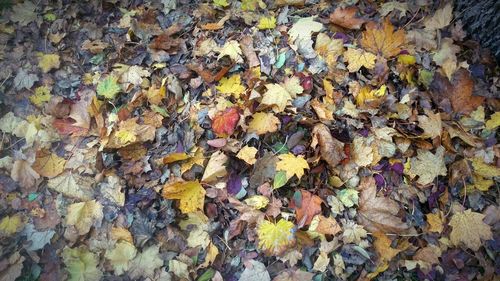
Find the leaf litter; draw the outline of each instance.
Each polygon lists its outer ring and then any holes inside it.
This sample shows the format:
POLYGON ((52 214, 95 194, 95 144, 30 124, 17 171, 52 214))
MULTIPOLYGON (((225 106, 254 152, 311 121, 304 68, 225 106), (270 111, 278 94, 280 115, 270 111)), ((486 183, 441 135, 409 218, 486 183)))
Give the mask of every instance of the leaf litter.
POLYGON ((279 0, 203 1, 166 0, 162 1, 59 3, 21 1, 1 8, 0 130, 2 134, 0 161, 1 238, 0 280, 302 280, 493 280, 498 272, 498 188, 500 176, 498 68, 488 52, 467 38, 450 1, 430 6, 425 3, 279 0))

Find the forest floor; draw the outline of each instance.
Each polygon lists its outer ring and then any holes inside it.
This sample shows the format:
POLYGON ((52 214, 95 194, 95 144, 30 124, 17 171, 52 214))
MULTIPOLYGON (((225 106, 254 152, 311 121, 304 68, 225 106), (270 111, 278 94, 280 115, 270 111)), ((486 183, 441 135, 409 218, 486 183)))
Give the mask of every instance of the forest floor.
POLYGON ((403 2, 299 0, 127 1, 41 1, 18 1, 3 8, 0 26, 0 280, 209 280, 254 281, 315 280, 493 280, 500 272, 500 212, 499 208, 500 152, 498 129, 500 124, 499 67, 488 51, 469 39, 451 4, 444 1, 407 1, 403 2))

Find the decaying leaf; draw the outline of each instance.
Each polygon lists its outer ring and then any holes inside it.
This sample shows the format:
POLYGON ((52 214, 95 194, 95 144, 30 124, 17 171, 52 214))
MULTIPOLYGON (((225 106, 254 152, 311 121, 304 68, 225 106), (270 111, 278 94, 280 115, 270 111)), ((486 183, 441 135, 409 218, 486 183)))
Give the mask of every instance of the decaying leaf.
POLYGON ((346 156, 344 152, 344 144, 332 136, 327 126, 323 124, 317 124, 313 129, 312 133, 313 139, 312 137, 311 147, 315 148, 319 144, 321 158, 327 162, 331 168, 335 168, 346 156))
POLYGON ((225 166, 228 160, 228 157, 221 151, 217 151, 211 156, 207 164, 202 178, 202 182, 212 182, 216 181, 218 177, 224 177, 227 173, 226 167, 225 166))
POLYGON ((357 7, 353 6, 345 8, 340 7, 336 8, 332 14, 330 14, 329 19, 331 23, 350 29, 360 29, 365 20, 361 18, 356 15, 359 11, 357 7))

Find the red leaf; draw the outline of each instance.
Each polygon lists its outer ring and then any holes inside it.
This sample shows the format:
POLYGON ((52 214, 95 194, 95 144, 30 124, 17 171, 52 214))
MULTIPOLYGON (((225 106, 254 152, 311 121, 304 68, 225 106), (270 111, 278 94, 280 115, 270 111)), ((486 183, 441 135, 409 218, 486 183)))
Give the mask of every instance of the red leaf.
POLYGON ((321 213, 321 207, 322 199, 318 196, 311 193, 305 190, 300 190, 301 196, 295 196, 291 202, 290 206, 295 209, 297 222, 299 228, 306 226, 310 224, 314 216, 321 213))
POLYGON ((213 118, 212 127, 213 131, 219 136, 225 137, 233 134, 233 133, 238 122, 240 117, 237 107, 227 108, 224 112, 220 112, 213 118))

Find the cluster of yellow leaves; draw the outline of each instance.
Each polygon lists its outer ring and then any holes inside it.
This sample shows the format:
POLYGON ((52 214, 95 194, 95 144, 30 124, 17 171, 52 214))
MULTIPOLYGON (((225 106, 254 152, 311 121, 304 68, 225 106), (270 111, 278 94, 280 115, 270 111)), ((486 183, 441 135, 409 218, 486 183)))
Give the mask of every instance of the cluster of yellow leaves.
POLYGON ((260 224, 257 229, 258 241, 258 247, 265 252, 270 255, 278 255, 295 243, 295 232, 293 223, 285 220, 281 218, 277 223, 273 223, 267 220, 263 220, 260 224))
POLYGON ((168 183, 163 187, 162 194, 164 198, 169 199, 179 199, 179 208, 182 213, 187 213, 194 212, 198 210, 203 210, 204 202, 206 191, 198 181, 177 181, 179 182, 168 183))
POLYGON ((369 102, 374 101, 386 95, 387 89, 388 88, 384 85, 380 86, 380 88, 376 89, 372 89, 368 86, 363 87, 356 96, 356 102, 358 106, 362 106, 369 102))

